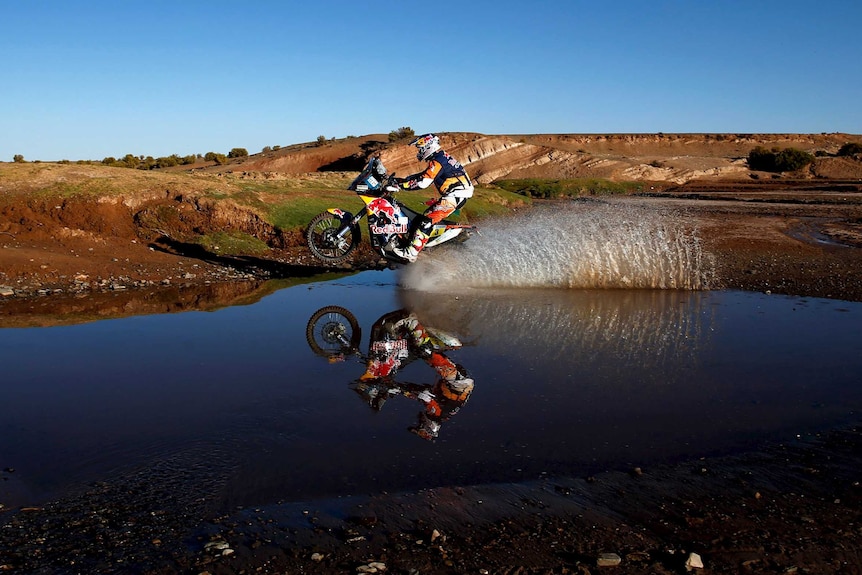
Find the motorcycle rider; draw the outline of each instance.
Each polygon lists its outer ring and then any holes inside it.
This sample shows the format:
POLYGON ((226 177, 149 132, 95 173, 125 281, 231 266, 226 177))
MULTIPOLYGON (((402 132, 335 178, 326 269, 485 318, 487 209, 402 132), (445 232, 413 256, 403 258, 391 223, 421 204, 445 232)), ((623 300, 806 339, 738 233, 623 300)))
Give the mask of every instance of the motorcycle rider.
MULTIPOLYGON (((366 365, 366 371, 360 378, 360 382, 370 384, 374 382, 388 382, 411 356, 422 358, 437 374, 438 381, 431 387, 421 386, 410 389, 405 386, 401 391, 403 395, 418 400, 425 407, 418 415, 417 424, 407 429, 426 440, 435 440, 443 423, 456 414, 469 398, 474 388, 474 381, 463 367, 450 360, 441 350, 460 348, 460 343, 439 331, 433 332, 421 324, 415 314, 403 309, 383 315, 372 327, 368 361, 366 365)), ((371 406, 379 410, 388 395, 379 393, 371 398, 371 406)))
POLYGON ((405 178, 398 178, 400 188, 406 190, 425 189, 434 183, 441 195, 423 214, 413 220, 411 232, 404 247, 396 247, 393 251, 399 257, 409 262, 414 262, 428 240, 432 226, 444 219, 463 206, 473 194, 474 187, 462 164, 441 148, 438 136, 429 133, 416 138, 409 144, 417 148, 417 159, 428 163, 424 171, 405 178))

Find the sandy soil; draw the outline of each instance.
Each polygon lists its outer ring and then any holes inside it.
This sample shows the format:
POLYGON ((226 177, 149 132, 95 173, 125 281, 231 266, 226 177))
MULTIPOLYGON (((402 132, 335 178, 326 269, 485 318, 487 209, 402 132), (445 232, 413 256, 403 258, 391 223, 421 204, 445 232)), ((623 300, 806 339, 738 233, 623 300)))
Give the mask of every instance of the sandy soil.
MULTIPOLYGON (((862 429, 853 421, 846 427, 781 445, 766 445, 741 456, 704 459, 661 468, 616 470, 590 477, 552 478, 534 484, 451 488, 331 502, 293 503, 212 516, 203 503, 178 500, 172 493, 159 492, 143 477, 131 483, 95 485, 85 493, 33 509, 0 509, 0 573, 420 573, 591 574, 600 573, 684 573, 689 569, 710 573, 862 573, 862 429)), ((717 258, 719 287, 862 301, 862 203, 858 191, 810 190, 791 186, 753 188, 723 184, 684 187, 647 197, 616 200, 682 211, 699 229, 706 249, 717 258)), ((82 239, 69 237, 58 243, 48 233, 41 242, 37 236, 0 238, 4 267, 0 284, 15 284, 0 306, 7 319, 37 312, 47 317, 72 294, 137 293, 221 285, 254 286, 261 278, 320 270, 298 249, 287 247, 269 261, 221 258, 132 243, 95 248, 82 239)), ((0 481, 14 481, 14 468, 0 470, 0 481)), ((243 288, 225 297, 242 297, 243 288)))

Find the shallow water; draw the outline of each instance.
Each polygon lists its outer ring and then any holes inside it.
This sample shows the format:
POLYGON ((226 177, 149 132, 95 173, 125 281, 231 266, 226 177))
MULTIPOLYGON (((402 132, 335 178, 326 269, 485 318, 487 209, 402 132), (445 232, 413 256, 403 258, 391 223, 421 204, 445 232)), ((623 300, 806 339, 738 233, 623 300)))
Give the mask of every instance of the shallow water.
MULTIPOLYGON (((92 481, 118 481, 143 474, 223 507, 448 485, 529 480, 548 475, 578 475, 748 449, 768 440, 784 440, 856 420, 862 404, 862 303, 723 291, 470 288, 455 294, 404 289, 397 271, 371 272, 280 290, 251 305, 199 312, 142 316, 70 326, 0 330, 0 360, 4 367, 0 393, 0 502, 10 508, 68 494, 92 481), (316 310, 331 305, 343 306, 355 316, 360 333, 358 352, 368 352, 371 325, 384 314, 406 307, 423 323, 457 337, 463 345, 444 354, 467 370, 475 383, 472 395, 456 414, 442 423, 437 441, 427 441, 408 431, 423 408, 417 400, 393 394, 377 412, 353 388, 366 367, 359 354, 334 363, 314 353, 306 339, 306 323, 316 310)), ((437 374, 420 359, 400 369, 393 381, 431 388, 437 374)))

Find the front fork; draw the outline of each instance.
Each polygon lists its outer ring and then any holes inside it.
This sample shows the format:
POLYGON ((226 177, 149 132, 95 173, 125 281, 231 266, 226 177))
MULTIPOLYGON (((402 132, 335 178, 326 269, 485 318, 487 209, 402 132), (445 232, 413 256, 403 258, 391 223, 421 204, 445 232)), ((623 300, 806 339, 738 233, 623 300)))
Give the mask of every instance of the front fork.
POLYGON ((336 216, 343 224, 335 236, 335 239, 342 240, 344 235, 349 231, 358 228, 358 224, 366 214, 368 210, 362 210, 354 216, 349 212, 338 208, 330 208, 326 211, 336 216))

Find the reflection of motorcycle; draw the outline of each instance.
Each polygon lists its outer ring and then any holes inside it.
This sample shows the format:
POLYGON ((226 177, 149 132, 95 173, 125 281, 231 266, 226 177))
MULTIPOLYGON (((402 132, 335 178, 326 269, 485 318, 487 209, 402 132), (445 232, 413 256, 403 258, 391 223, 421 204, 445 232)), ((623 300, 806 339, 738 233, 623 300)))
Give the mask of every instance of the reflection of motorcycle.
POLYGON ((384 315, 372 326, 368 355, 363 355, 359 350, 361 333, 358 322, 350 311, 340 306, 326 306, 313 314, 306 325, 306 339, 312 351, 332 362, 343 361, 353 355, 365 363, 365 373, 349 385, 375 410, 379 411, 390 397, 399 395, 422 402, 424 410, 418 414, 418 424, 407 429, 425 439, 433 440, 437 437, 442 423, 457 413, 472 393, 474 382, 463 367, 452 361, 441 352, 461 348, 461 342, 450 334, 422 326, 415 314, 405 310, 397 310, 384 315), (429 385, 395 381, 394 377, 399 370, 415 359, 421 359, 434 369, 438 377, 436 383, 429 385))
MULTIPOLYGON (((327 263, 333 264, 345 261, 358 245, 361 239, 360 221, 367 215, 371 247, 383 257, 398 264, 406 262, 391 251, 396 247, 403 247, 409 237, 414 220, 419 214, 398 202, 392 193, 398 190, 394 180, 394 174, 388 175, 379 157, 374 156, 348 188, 357 193, 366 206, 355 215, 348 211, 337 208, 330 208, 313 218, 306 230, 306 241, 313 255, 327 263)), ((474 226, 443 220, 432 227, 426 249, 449 241, 457 237, 462 241, 469 235, 464 230, 473 230, 474 226)))

